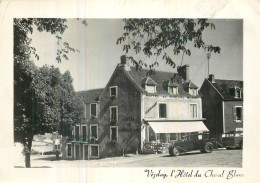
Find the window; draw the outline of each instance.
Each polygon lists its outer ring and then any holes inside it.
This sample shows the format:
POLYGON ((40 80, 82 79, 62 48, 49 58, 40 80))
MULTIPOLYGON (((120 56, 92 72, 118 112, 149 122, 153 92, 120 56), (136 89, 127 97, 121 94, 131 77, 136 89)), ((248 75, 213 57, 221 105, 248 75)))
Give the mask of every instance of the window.
POLYGON ((74 129, 75 133, 74 131, 75 139, 77 141, 79 141, 80 135, 80 126, 78 125, 74 127, 74 129))
POLYGON ((58 145, 55 145, 55 150, 60 150, 60 144, 56 144, 58 145))
POLYGON ((168 87, 168 93, 170 94, 174 94, 174 95, 178 94, 178 87, 168 87))
POLYGON ((93 138, 97 139, 98 135, 98 126, 96 125, 91 125, 90 128, 90 137, 93 138))
POLYGON ((175 133, 170 133, 170 140, 172 141, 173 140, 177 140, 177 137, 175 133))
POLYGON ((87 141, 87 136, 88 130, 87 129, 87 125, 82 125, 81 127, 82 141, 87 141))
POLYGON ((243 131, 243 128, 236 128, 235 132, 236 131, 243 131))
POLYGON ((110 122, 117 122, 118 120, 118 110, 117 106, 111 106, 110 109, 110 122))
POLYGON ((72 144, 67 144, 67 157, 72 157, 72 144))
POLYGON ((190 94, 193 95, 197 95, 197 89, 190 89, 190 94))
POLYGON ((111 126, 110 129, 110 140, 116 142, 118 141, 118 127, 116 126, 111 126))
POLYGON ((99 148, 100 147, 96 146, 91 145, 90 148, 90 152, 91 150, 90 155, 93 156, 98 157, 99 153, 99 148))
POLYGON ((87 144, 83 144, 83 159, 86 160, 88 159, 88 145, 87 144))
POLYGON ((235 88, 235 98, 241 98, 241 90, 239 88, 235 88))
POLYGON ((111 87, 110 88, 110 97, 117 97, 117 86, 113 86, 111 87))
POLYGON ((166 104, 159 104, 159 118, 166 118, 167 116, 167 111, 166 113, 167 107, 166 109, 166 104))
POLYGON ((242 110, 242 106, 237 106, 233 108, 234 116, 234 121, 239 122, 241 122, 243 119, 242 110))
POLYGON ((156 86, 154 85, 146 85, 145 88, 148 93, 156 93, 156 86))
POLYGON ((197 118, 197 104, 190 104, 190 118, 197 118))
POLYGON ((173 87, 173 94, 176 94, 174 95, 178 94, 178 87, 173 87))
POLYGON ((86 111, 87 109, 86 104, 84 104, 84 116, 86 119, 87 115, 86 111))
POLYGON ((96 109, 97 105, 95 104, 90 104, 90 113, 91 117, 96 117, 97 115, 97 110, 96 109))

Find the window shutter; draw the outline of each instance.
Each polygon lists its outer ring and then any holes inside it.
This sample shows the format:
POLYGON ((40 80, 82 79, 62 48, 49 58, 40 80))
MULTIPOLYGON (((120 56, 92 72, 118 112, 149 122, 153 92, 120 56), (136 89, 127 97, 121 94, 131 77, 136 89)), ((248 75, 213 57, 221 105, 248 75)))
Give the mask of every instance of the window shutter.
POLYGON ((235 122, 237 120, 236 107, 233 107, 233 118, 235 122))

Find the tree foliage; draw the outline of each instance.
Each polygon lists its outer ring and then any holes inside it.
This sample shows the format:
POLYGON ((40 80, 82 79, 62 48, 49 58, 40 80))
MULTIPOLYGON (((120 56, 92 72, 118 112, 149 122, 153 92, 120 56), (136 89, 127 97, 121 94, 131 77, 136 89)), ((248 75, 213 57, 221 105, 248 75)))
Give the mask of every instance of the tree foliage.
POLYGON ((57 131, 63 135, 69 135, 71 126, 80 120, 79 118, 84 109, 83 104, 77 96, 72 83, 73 79, 68 71, 63 74, 60 73, 59 69, 52 66, 45 66, 38 68, 31 62, 27 63, 23 60, 22 65, 17 72, 22 74, 26 73, 27 75, 19 77, 23 80, 16 82, 19 84, 15 86, 14 120, 14 134, 15 142, 19 142, 31 148, 31 140, 35 134, 41 134, 50 133, 57 131))
MULTIPOLYGON (((63 74, 60 73, 59 69, 52 66, 44 66, 38 69, 30 58, 34 55, 39 61, 39 55, 37 55, 35 48, 30 45, 31 39, 27 36, 36 30, 41 32, 45 31, 55 35, 57 42, 57 51, 56 60, 60 63, 63 59, 68 60, 67 54, 70 52, 74 52, 79 51, 69 46, 69 43, 62 41, 62 35, 68 27, 66 24, 67 20, 65 19, 39 19, 29 18, 27 19, 14 19, 13 28, 14 26, 14 141, 22 143, 30 152, 31 149, 32 141, 34 134, 42 134, 50 132, 57 131, 61 134, 67 135, 69 133, 71 125, 80 119, 80 114, 84 108, 82 104, 77 96, 73 87, 71 75, 68 71, 63 74)), ((82 23, 86 26, 86 21, 82 19, 82 23)))
MULTIPOLYGON (((149 57, 155 56, 157 57, 161 55, 166 64, 170 65, 174 68, 176 67, 176 63, 173 59, 173 55, 181 54, 191 56, 191 50, 186 46, 191 43, 195 48, 202 49, 209 53, 220 53, 220 47, 205 43, 203 39, 203 33, 206 28, 215 29, 215 25, 211 23, 206 19, 139 19, 124 19, 124 29, 125 31, 122 36, 117 39, 117 44, 123 44, 123 50, 126 54, 131 50, 137 54, 143 52, 145 56, 149 57)), ((138 67, 143 65, 147 67, 148 65, 142 60, 137 61, 132 55, 128 58, 130 58, 134 64, 138 67)), ((155 66, 160 64, 156 61, 148 66, 152 69, 155 66)))

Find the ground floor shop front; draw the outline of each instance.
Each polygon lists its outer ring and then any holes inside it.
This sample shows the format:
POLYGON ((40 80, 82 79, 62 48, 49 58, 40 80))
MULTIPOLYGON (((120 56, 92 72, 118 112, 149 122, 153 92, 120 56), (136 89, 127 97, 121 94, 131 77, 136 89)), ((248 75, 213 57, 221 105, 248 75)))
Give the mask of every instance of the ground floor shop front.
POLYGON ((193 138, 199 138, 195 134, 206 132, 208 132, 207 128, 201 120, 184 120, 180 121, 172 120, 173 121, 167 120, 152 120, 148 121, 145 121, 142 133, 143 140, 142 151, 145 152, 151 152, 151 150, 155 152, 163 152, 167 151, 167 148, 169 144, 175 141, 182 140, 185 138, 189 138, 185 140, 197 140, 195 139, 190 139, 193 138), (194 134, 194 136, 190 136, 190 135, 194 134))
MULTIPOLYGON (((66 158, 71 159, 80 160, 84 160, 107 157, 122 156, 126 154, 151 153, 161 153, 168 152, 168 147, 171 142, 181 140, 187 135, 199 133, 204 132, 208 130, 202 121, 195 120, 189 121, 171 121, 145 121, 142 126, 138 129, 133 131, 128 131, 118 130, 118 127, 110 126, 110 136, 105 139, 99 139, 98 143, 91 144, 87 142, 79 141, 72 141, 66 143, 66 158), (113 131, 111 129, 115 129, 115 137, 113 138, 113 131), (106 140, 108 145, 103 145, 106 140), (112 139, 116 139, 116 141, 110 141, 112 139), (132 136, 128 133, 133 133, 132 136)), ((191 138, 190 136, 187 138, 191 138)))

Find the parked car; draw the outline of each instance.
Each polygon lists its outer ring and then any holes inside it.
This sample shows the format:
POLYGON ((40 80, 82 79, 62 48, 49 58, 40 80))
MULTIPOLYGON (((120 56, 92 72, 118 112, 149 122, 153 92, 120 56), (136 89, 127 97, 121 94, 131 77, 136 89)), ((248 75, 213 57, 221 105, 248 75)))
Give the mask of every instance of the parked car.
POLYGON ((177 156, 183 153, 189 152, 190 151, 199 150, 203 153, 211 153, 212 151, 213 150, 218 148, 217 145, 217 141, 214 139, 210 138, 210 136, 207 132, 207 134, 203 133, 205 134, 196 134, 185 136, 181 140, 173 142, 169 145, 169 154, 173 156, 177 156))
POLYGON ((241 131, 233 131, 231 132, 230 132, 222 134, 222 144, 227 150, 232 149, 243 149, 243 132, 241 131))

